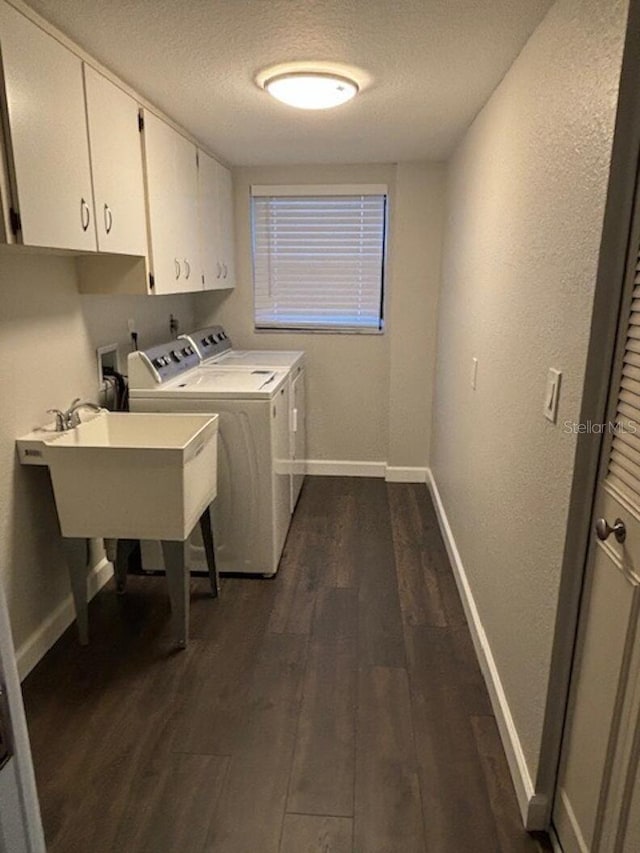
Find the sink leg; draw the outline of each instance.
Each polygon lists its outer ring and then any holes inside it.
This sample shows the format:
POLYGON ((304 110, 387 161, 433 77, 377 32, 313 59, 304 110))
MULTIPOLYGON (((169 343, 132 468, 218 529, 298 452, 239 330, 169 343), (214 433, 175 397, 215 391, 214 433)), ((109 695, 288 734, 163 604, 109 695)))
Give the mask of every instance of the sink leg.
POLYGON ((116 590, 118 594, 124 593, 126 587, 126 583, 128 563, 128 553, 124 551, 122 543, 128 541, 118 539, 110 538, 104 540, 104 545, 107 558, 113 565, 116 582, 116 590))
POLYGON ((105 552, 108 561, 114 564, 116 559, 118 539, 106 538, 103 540, 105 552))
POLYGON ((175 541, 162 541, 162 547, 171 606, 173 627, 177 645, 183 648, 187 645, 189 629, 189 614, 190 578, 186 554, 187 542, 175 541))
POLYGON ((218 597, 220 590, 219 574, 217 568, 215 558, 214 541, 210 507, 207 507, 203 513, 199 520, 201 533, 205 550, 212 595, 214 597, 218 597))
POLYGON ((138 540, 122 539, 117 540, 116 552, 114 561, 114 572, 116 579, 116 590, 118 594, 124 594, 126 588, 130 558, 133 550, 138 545, 138 540))
POLYGON ((88 610, 87 587, 87 575, 89 548, 89 539, 63 538, 63 544, 68 567, 77 623, 78 637, 81 645, 88 645, 88 610))

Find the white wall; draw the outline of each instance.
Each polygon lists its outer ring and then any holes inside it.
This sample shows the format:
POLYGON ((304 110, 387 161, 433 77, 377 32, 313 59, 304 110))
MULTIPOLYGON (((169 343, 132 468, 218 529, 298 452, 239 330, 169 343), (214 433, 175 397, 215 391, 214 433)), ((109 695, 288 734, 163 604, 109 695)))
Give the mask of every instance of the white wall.
MULTIPOLYGON (((71 614, 68 579, 60 545, 55 510, 47 469, 21 467, 15 453, 15 438, 50 419, 45 409, 68 405, 73 397, 97 400, 96 345, 118 342, 125 369, 128 349, 127 317, 137 319, 142 346, 169 339, 168 318, 172 311, 185 327, 192 324, 192 297, 116 297, 80 296, 76 289, 75 264, 71 258, 19 253, 10 248, 0 252, 0 425, 0 577, 6 591, 18 661, 23 674, 67 624, 71 614)), ((78 483, 79 490, 90 485, 78 483)))
POLYGON ((557 0, 466 135, 449 165, 446 228, 438 334, 437 374, 433 424, 432 469, 505 696, 530 780, 536 777, 576 438, 562 431, 564 420, 578 420, 608 176, 627 4, 621 0, 557 0), (563 370, 558 424, 552 425, 541 415, 548 367, 563 370), (470 390, 471 357, 479 358, 477 391, 470 390))
POLYGON ((428 462, 425 438, 429 431, 437 294, 439 283, 443 182, 442 166, 423 164, 320 166, 243 168, 234 170, 237 253, 237 288, 229 294, 206 294, 196 297, 197 315, 207 322, 222 322, 229 331, 236 346, 267 349, 302 349, 307 352, 308 452, 309 460, 331 460, 424 468, 428 462), (306 333, 302 334, 254 332, 253 323, 253 303, 250 220, 250 188, 251 184, 332 183, 359 183, 387 183, 390 194, 390 233, 387 275, 386 326, 384 335, 306 333))
POLYGON ((444 168, 437 165, 402 163, 396 167, 396 200, 395 215, 391 221, 392 273, 389 312, 390 350, 390 384, 388 465, 395 468, 427 466, 429 460, 433 387, 435 377, 437 308, 440 286, 444 191, 444 168))

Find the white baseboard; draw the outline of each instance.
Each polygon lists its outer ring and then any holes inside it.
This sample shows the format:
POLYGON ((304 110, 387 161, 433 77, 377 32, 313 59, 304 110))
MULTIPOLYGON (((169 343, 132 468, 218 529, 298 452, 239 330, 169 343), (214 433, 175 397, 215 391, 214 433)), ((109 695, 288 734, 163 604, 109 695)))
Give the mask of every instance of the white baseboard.
MULTIPOLYGON (((19 675, 21 682, 36 665, 75 619, 75 611, 71 593, 60 604, 16 651, 16 660, 19 675)), ((87 592, 89 601, 109 580, 113 574, 113 566, 104 556, 89 573, 87 580, 87 592)))
POLYGON ((387 482, 422 483, 427 481, 427 468, 421 467, 401 467, 389 466, 384 462, 341 460, 306 460, 306 474, 320 476, 342 476, 384 478, 387 482))
POLYGON ((407 483, 423 483, 427 482, 427 475, 428 469, 425 467, 406 467, 386 466, 385 480, 388 482, 407 483))
POLYGON ((547 800, 545 796, 535 793, 533 784, 496 664, 473 595, 435 480, 429 469, 426 482, 433 498, 439 523, 468 622, 474 646, 488 690, 492 706, 511 773, 523 822, 526 828, 532 831, 546 829, 547 800))
POLYGON ((386 470, 386 463, 382 462, 356 461, 334 460, 306 460, 306 473, 310 475, 323 476, 340 476, 363 477, 373 477, 384 478, 386 470))

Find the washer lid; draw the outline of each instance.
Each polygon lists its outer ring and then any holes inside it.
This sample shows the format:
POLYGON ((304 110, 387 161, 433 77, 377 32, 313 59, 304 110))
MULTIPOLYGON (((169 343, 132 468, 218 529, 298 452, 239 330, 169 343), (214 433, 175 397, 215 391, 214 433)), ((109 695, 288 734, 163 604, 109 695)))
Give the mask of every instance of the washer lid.
POLYGON ((231 349, 210 361, 205 361, 203 365, 226 367, 249 366, 289 369, 296 367, 303 362, 305 353, 301 351, 272 351, 250 350, 235 350, 231 349))
POLYGON ((133 391, 133 396, 148 396, 184 398, 225 398, 270 399, 286 380, 286 372, 260 368, 240 370, 217 370, 212 366, 205 368, 197 368, 178 378, 157 387, 151 391, 143 394, 133 391))

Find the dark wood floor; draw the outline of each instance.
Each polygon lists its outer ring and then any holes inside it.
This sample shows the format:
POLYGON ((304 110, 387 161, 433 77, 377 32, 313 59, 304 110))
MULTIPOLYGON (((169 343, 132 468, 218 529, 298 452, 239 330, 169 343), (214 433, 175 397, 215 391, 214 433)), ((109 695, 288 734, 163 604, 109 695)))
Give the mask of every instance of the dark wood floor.
POLYGON ((62 853, 138 853, 420 853, 516 853, 548 849, 522 831, 505 758, 435 517, 424 485, 388 485, 378 480, 308 477, 296 512, 279 572, 274 580, 225 578, 220 600, 209 599, 205 581, 193 582, 191 640, 187 651, 173 652, 164 579, 132 577, 126 597, 117 597, 111 583, 96 598, 90 608, 91 645, 81 650, 70 629, 25 682, 25 697, 48 849, 62 853))

